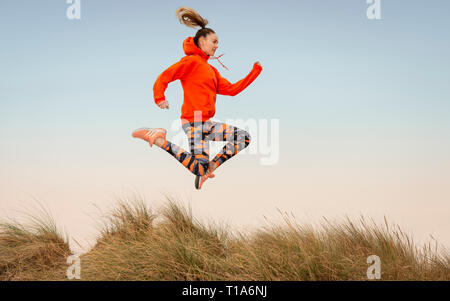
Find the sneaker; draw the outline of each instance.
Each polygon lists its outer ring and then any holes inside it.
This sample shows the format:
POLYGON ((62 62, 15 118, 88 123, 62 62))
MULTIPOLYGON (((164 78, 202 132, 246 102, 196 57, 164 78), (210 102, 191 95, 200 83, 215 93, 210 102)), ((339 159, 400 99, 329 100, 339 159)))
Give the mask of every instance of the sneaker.
POLYGON ((216 176, 213 174, 208 172, 208 173, 202 176, 197 175, 195 181, 195 188, 199 190, 202 186, 205 181, 209 178, 213 178, 216 176))
POLYGON ((149 142, 150 147, 152 147, 154 143, 155 140, 160 137, 165 139, 166 137, 166 130, 161 128, 140 128, 136 130, 132 133, 132 137, 142 139, 148 142, 149 142))

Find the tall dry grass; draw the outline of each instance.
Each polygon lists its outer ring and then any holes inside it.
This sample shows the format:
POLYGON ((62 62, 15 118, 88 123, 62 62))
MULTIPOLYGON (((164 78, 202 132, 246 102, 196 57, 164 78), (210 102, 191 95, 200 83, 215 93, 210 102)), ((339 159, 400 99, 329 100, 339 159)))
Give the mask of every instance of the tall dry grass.
MULTIPOLYGON (((202 223, 194 218, 190 208, 184 207, 169 197, 163 207, 154 210, 142 200, 122 201, 105 217, 96 243, 89 252, 81 256, 81 280, 367 280, 367 256, 376 255, 381 258, 381 280, 450 280, 450 257, 447 251, 430 244, 419 247, 397 226, 391 226, 385 219, 384 224, 379 225, 362 217, 355 222, 348 218, 332 221, 325 219, 318 228, 308 224, 300 224, 285 215, 283 224, 271 224, 249 232, 233 232, 226 226, 202 223)), ((3 224, 0 242, 0 279, 44 279, 65 280, 65 257, 68 246, 49 222, 44 228, 41 222, 40 232, 3 224)))
POLYGON ((48 280, 59 279, 65 275, 65 265, 67 256, 71 253, 68 242, 67 236, 62 235, 58 230, 54 220, 48 211, 42 207, 39 211, 34 213, 35 215, 26 214, 26 222, 22 223, 15 220, 4 220, 0 222, 0 280, 48 280))
POLYGON ((434 248, 429 244, 419 248, 414 244, 412 239, 396 226, 389 226, 387 221, 380 226, 361 217, 356 223, 348 219, 332 222, 325 219, 319 230, 310 225, 300 225, 291 219, 285 217, 283 225, 273 224, 249 233, 238 232, 233 234, 225 227, 212 224, 205 225, 194 218, 189 210, 168 197, 166 205, 157 214, 140 200, 133 203, 123 202, 110 214, 100 238, 94 248, 82 257, 83 279, 92 280, 291 280, 367 280, 367 256, 376 255, 381 259, 381 280, 450 280, 450 258, 447 252, 434 248))

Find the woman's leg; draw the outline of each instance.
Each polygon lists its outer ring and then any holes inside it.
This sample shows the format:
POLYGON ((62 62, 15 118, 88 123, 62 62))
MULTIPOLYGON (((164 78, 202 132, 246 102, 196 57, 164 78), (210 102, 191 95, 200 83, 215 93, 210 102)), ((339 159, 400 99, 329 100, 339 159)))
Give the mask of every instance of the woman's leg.
POLYGON ((159 146, 170 154, 191 172, 196 175, 202 176, 206 174, 209 167, 209 143, 206 139, 207 134, 202 129, 208 129, 200 124, 195 124, 191 123, 183 126, 183 130, 187 134, 191 150, 191 154, 179 146, 167 140, 161 143, 157 143, 160 141, 155 141, 155 144, 159 146))
POLYGON ((200 175, 206 175, 209 168, 209 137, 213 124, 210 120, 205 122, 193 122, 189 124, 184 124, 183 128, 187 136, 189 143, 191 152, 199 164, 199 168, 203 171, 195 174, 200 175))
POLYGON ((216 156, 211 162, 210 167, 210 173, 226 161, 237 154, 240 151, 248 146, 251 140, 251 138, 248 132, 244 130, 238 128, 224 123, 213 122, 213 126, 210 133, 209 138, 212 141, 229 141, 216 156))

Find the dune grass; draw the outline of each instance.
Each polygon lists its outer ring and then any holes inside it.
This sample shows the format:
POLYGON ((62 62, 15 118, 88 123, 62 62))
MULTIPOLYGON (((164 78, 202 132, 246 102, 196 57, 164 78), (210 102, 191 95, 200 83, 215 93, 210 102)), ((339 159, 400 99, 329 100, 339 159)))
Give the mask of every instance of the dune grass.
POLYGON ((69 246, 67 237, 65 237, 59 232, 52 216, 42 206, 41 209, 35 216, 27 214, 27 223, 21 223, 15 220, 4 221, 0 222, 0 281, 11 280, 52 280, 60 278, 65 274, 65 269, 66 259, 71 253, 69 246))
MULTIPOLYGON (((367 256, 378 255, 381 261, 381 280, 450 280, 450 257, 445 249, 439 249, 429 244, 419 247, 397 226, 390 226, 386 220, 381 226, 362 217, 355 222, 347 218, 336 221, 325 220, 318 228, 308 224, 300 224, 285 216, 283 224, 269 224, 258 229, 246 232, 232 232, 228 227, 214 224, 205 225, 194 218, 190 209, 185 207, 168 197, 165 205, 155 211, 142 200, 122 201, 107 215, 96 243, 89 251, 81 256, 81 280, 275 280, 367 280, 367 256)), ((54 280, 65 280, 65 256, 68 246, 51 224, 41 225, 45 232, 27 230, 16 225, 12 227, 3 225, 0 243, 0 279, 16 280, 48 278, 50 274, 54 280), (23 258, 17 254, 29 254, 23 258)))

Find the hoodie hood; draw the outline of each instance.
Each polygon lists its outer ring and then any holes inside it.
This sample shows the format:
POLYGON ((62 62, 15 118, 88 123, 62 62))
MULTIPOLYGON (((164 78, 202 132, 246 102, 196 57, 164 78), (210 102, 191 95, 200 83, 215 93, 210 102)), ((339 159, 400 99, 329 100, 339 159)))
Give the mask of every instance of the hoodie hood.
POLYGON ((192 55, 196 54, 203 58, 203 59, 208 60, 209 58, 209 56, 205 54, 202 50, 195 45, 193 37, 189 37, 185 39, 183 43, 183 49, 186 55, 192 55))
POLYGON ((219 55, 218 57, 206 55, 202 50, 195 45, 193 37, 189 37, 184 40, 183 45, 183 49, 186 55, 198 55, 206 61, 210 59, 217 59, 220 64, 226 69, 228 70, 228 69, 219 59, 220 57, 224 55, 224 54, 219 55))

